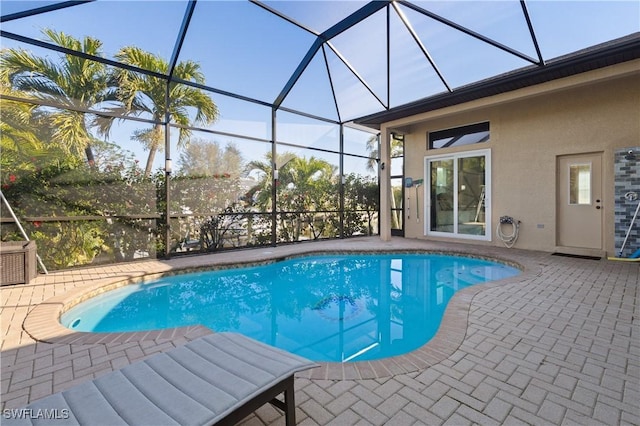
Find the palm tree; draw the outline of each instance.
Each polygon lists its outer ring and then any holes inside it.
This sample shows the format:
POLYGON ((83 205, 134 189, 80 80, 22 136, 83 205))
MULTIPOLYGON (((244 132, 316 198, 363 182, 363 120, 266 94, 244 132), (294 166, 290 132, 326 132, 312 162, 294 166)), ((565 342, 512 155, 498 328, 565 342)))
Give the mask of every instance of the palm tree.
MULTIPOLYGON (((366 148, 369 152, 369 158, 367 162, 367 169, 371 171, 375 171, 378 160, 379 162, 378 136, 373 135, 367 140, 366 144, 366 148)), ((398 157, 403 155, 403 147, 402 140, 397 138, 392 138, 390 144, 391 142, 391 147, 390 157, 398 157)))
MULTIPOLYGON (((149 115, 156 123, 153 127, 135 132, 134 138, 143 144, 149 152, 144 175, 149 177, 157 151, 162 149, 164 138, 164 130, 162 124, 168 111, 172 121, 181 126, 188 126, 192 124, 211 124, 218 118, 218 109, 212 99, 202 90, 181 84, 169 83, 169 105, 165 104, 166 81, 156 77, 119 68, 114 75, 117 86, 117 97, 123 105, 110 110, 121 115, 149 115), (196 112, 194 120, 190 123, 189 108, 194 108, 196 112)), ((121 49, 114 57, 122 63, 166 75, 169 71, 169 65, 166 60, 136 47, 130 46, 121 49)), ((179 79, 204 85, 205 79, 200 69, 200 65, 192 61, 184 61, 177 64, 173 76, 179 79)), ((179 147, 187 143, 191 133, 188 129, 180 128, 178 143, 179 147)), ((102 133, 108 133, 110 123, 106 122, 102 129, 102 133)))
MULTIPOLYGON (((68 154, 82 155, 82 151, 92 166, 94 159, 91 144, 95 137, 88 130, 93 124, 93 117, 80 111, 89 109, 108 100, 109 93, 108 89, 109 75, 105 66, 98 62, 69 54, 62 55, 62 60, 58 63, 46 58, 42 58, 22 49, 11 48, 3 51, 0 57, 1 79, 9 81, 14 89, 34 98, 57 106, 52 113, 47 106, 47 113, 50 124, 54 130, 52 139, 68 154)), ((102 42, 87 36, 81 41, 62 32, 46 29, 42 32, 48 40, 62 47, 95 56, 102 56, 102 42)))
MULTIPOLYGON (((278 164, 278 212, 290 212, 280 215, 280 227, 285 239, 297 240, 301 232, 302 220, 305 216, 308 220, 314 216, 316 210, 321 210, 332 204, 331 199, 337 195, 331 186, 336 175, 337 167, 329 163, 325 160, 314 157, 307 158, 299 157, 292 153, 286 152, 278 155, 275 164, 278 164)), ((245 198, 252 201, 261 211, 271 210, 272 198, 273 168, 272 153, 266 153, 266 161, 252 161, 247 166, 247 172, 259 172, 261 176, 260 181, 249 190, 245 198)))
MULTIPOLYGON (((18 166, 20 161, 37 155, 43 151, 44 145, 40 136, 35 133, 43 128, 40 126, 35 129, 33 125, 34 119, 33 111, 36 105, 7 100, 3 100, 2 105, 2 119, 0 122, 0 151, 2 152, 1 163, 2 169, 7 170, 8 166, 14 168, 18 166)), ((19 95, 18 93, 14 93, 6 80, 0 83, 0 92, 4 95, 19 95)))
MULTIPOLYGON (((338 168, 325 160, 314 157, 306 158, 297 156, 289 151, 277 155, 278 173, 278 185, 282 190, 288 189, 301 196, 304 201, 304 206, 309 206, 316 197, 325 198, 333 194, 316 194, 319 183, 330 182, 334 179, 338 168)), ((272 154, 268 152, 265 156, 266 161, 251 161, 246 168, 247 174, 258 171, 261 176, 260 181, 248 191, 247 198, 254 199, 255 203, 263 209, 269 209, 271 205, 271 184, 273 180, 273 167, 272 154)))

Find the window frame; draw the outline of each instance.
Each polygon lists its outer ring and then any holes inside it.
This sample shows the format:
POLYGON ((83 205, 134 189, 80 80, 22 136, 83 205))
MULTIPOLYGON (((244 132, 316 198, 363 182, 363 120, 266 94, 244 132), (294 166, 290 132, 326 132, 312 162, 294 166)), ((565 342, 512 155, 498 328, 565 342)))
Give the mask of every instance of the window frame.
POLYGON ((580 162, 568 164, 568 173, 567 190, 568 192, 567 199, 569 206, 589 206, 593 205, 593 164, 590 162, 580 162), (580 172, 580 167, 588 167, 588 172, 589 186, 586 191, 588 192, 588 202, 581 202, 580 172), (575 202, 571 202, 574 195, 571 184, 572 170, 574 167, 578 167, 578 174, 576 177, 576 189, 575 197, 577 198, 575 202))
POLYGON ((475 145, 479 143, 484 143, 490 141, 490 121, 484 121, 478 123, 470 124, 457 127, 434 131, 427 132, 427 149, 432 150, 443 149, 453 147, 458 147, 471 145, 475 145), (479 133, 481 132, 488 132, 487 137, 475 142, 467 144, 457 145, 455 144, 456 138, 460 139, 465 136, 471 134, 479 133), (434 142, 452 137, 454 140, 443 146, 438 147, 434 146, 434 142))

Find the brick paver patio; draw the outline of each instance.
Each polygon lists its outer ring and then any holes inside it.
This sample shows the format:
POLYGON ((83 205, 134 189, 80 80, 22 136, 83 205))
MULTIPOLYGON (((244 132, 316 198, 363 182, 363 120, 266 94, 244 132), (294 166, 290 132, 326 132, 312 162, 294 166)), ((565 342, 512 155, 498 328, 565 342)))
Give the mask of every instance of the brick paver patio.
MULTIPOLYGON (((66 332, 50 316, 71 296, 123 279, 133 280, 145 274, 240 261, 250 262, 320 250, 449 250, 485 256, 492 256, 525 265, 525 272, 519 277, 479 286, 454 298, 446 314, 454 318, 441 328, 433 342, 395 363, 364 366, 356 369, 327 364, 295 379, 298 423, 314 425, 515 424, 640 425, 640 314, 638 305, 639 263, 567 258, 540 252, 399 239, 383 242, 376 238, 360 238, 178 258, 167 261, 147 261, 43 274, 29 284, 1 288, 2 372, 2 409, 17 408, 35 400, 210 332, 202 326, 151 333, 128 333, 89 337, 66 332), (396 367, 402 363, 412 363, 405 373, 396 367)), ((267 405, 243 421, 244 425, 284 424, 284 415, 267 405)))

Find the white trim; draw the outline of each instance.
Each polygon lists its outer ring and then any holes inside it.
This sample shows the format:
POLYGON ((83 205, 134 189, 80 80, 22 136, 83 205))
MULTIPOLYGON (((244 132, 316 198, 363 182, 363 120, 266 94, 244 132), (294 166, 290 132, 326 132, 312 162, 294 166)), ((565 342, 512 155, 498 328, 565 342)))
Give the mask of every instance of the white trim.
POLYGON ((423 195, 424 227, 423 232, 425 236, 433 236, 458 239, 480 240, 485 241, 491 241, 492 237, 491 196, 492 192, 491 179, 491 148, 484 149, 445 154, 429 155, 424 157, 424 182, 425 182, 423 195), (458 199, 457 191, 454 191, 454 213, 455 219, 453 224, 454 232, 442 232, 430 230, 431 220, 431 178, 429 163, 434 160, 449 159, 454 160, 453 187, 458 188, 457 160, 461 158, 476 157, 485 156, 485 235, 459 234, 458 232, 457 209, 458 199))

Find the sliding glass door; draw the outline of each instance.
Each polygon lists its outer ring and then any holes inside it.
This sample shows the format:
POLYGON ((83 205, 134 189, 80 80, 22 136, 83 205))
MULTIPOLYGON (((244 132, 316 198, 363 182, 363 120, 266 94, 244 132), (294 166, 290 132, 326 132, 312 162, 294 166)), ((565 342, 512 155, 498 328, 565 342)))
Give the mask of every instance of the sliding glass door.
POLYGON ((489 240, 491 236, 490 225, 490 212, 488 200, 490 193, 490 150, 482 150, 443 156, 426 157, 425 162, 426 178, 430 192, 430 196, 427 200, 427 206, 429 213, 425 233, 429 235, 452 236, 465 238, 489 240))

